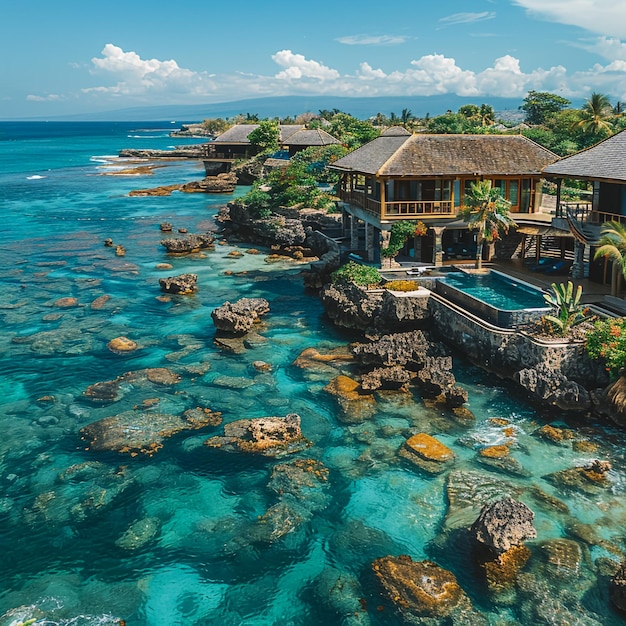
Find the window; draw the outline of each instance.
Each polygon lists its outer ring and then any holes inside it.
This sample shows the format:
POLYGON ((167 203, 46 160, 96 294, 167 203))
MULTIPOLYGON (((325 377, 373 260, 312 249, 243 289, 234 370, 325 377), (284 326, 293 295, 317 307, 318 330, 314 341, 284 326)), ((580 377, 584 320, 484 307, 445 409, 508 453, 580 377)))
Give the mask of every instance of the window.
POLYGON ((508 198, 512 205, 513 206, 517 206, 519 203, 519 180, 510 180, 509 183, 509 189, 508 198))

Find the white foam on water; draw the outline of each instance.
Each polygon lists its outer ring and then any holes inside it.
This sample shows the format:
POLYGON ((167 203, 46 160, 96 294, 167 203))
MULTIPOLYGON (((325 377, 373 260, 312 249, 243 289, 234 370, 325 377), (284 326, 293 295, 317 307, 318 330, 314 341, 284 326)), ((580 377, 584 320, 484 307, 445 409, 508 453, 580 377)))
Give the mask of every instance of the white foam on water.
POLYGON ((34 175, 26 177, 28 181, 29 180, 36 180, 40 179, 47 178, 47 176, 37 175, 34 175))

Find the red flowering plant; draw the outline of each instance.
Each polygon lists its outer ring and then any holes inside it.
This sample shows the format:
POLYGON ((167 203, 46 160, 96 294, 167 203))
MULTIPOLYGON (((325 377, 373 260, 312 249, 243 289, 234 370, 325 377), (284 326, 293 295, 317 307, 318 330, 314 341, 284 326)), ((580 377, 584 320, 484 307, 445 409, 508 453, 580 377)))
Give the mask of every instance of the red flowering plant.
POLYGON ((626 366, 626 318, 611 318, 597 321, 594 325, 594 328, 587 335, 587 339, 586 348, 589 355, 595 359, 603 359, 606 365, 606 369, 610 372, 612 378, 617 378, 621 369, 626 366))
POLYGON ((420 220, 416 222, 414 232, 414 236, 423 236, 427 235, 428 227, 420 220))

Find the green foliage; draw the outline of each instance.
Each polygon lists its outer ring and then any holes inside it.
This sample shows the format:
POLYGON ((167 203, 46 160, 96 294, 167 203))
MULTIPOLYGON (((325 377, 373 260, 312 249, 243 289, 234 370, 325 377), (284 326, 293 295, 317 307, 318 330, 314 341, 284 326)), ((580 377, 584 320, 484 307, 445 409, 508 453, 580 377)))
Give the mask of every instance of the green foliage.
POLYGON ((279 147, 280 132, 277 121, 272 120, 264 120, 259 123, 258 127, 248 134, 248 139, 251 144, 258 147, 263 152, 269 152, 276 151, 279 147))
POLYGON ((383 280, 377 268, 360 264, 353 261, 350 261, 331 274, 331 279, 333 283, 353 283, 360 286, 378 285, 383 280))
POLYGON ((503 234, 508 233, 509 228, 517 226, 510 213, 511 203, 502 196, 499 188, 492 187, 491 180, 482 180, 471 184, 470 189, 465 194, 465 204, 461 209, 459 214, 461 218, 467 222, 469 229, 477 231, 477 245, 476 268, 482 268, 482 253, 484 242, 490 243, 496 240, 503 234))
POLYGON ((560 111, 569 106, 572 102, 560 96, 546 92, 538 92, 531 89, 524 100, 524 104, 519 108, 526 112, 525 121, 530 124, 539 125, 544 123, 549 115, 560 111))
POLYGON ((274 169, 264 178, 256 182, 251 190, 236 201, 246 206, 253 217, 268 218, 274 208, 299 206, 299 205, 317 209, 327 210, 335 207, 333 198, 319 189, 316 179, 307 170, 305 162, 293 162, 285 169, 274 169))
POLYGON ((307 172, 319 182, 335 184, 339 181, 339 174, 327 169, 327 166, 348 153, 348 149, 340 143, 326 146, 311 146, 295 154, 290 160, 292 165, 303 164, 307 172))
POLYGON ((553 313, 543 317, 554 333, 562 337, 566 336, 571 328, 587 320, 586 311, 583 307, 580 302, 582 294, 582 286, 579 285, 575 292, 573 283, 569 280, 566 284, 562 284, 551 283, 552 293, 543 295, 546 302, 552 309, 553 313))
POLYGON ((401 220, 393 223, 390 232, 390 238, 387 246, 381 249, 381 256, 384 258, 394 258, 404 246, 408 238, 416 235, 416 230, 419 224, 415 221, 401 220))
POLYGON ((613 115, 613 108, 608 96, 594 92, 586 101, 581 110, 578 125, 586 135, 587 134, 602 138, 612 134, 613 130, 608 121, 613 115))
POLYGON ((620 265, 623 276, 626 277, 626 226, 620 222, 612 221, 603 224, 601 231, 600 246, 595 252, 594 259, 605 257, 620 265))
POLYGON ((590 357, 596 359, 603 359, 606 364, 606 368, 610 373, 613 378, 617 377, 622 369, 626 366, 626 318, 611 318, 609 319, 596 321, 593 329, 587 333, 587 338, 586 349, 590 357))
POLYGON ((346 113, 336 113, 332 118, 330 127, 327 128, 327 132, 338 139, 351 150, 355 149, 379 136, 380 131, 372 126, 369 122, 360 120, 346 113))
POLYGON ((233 125, 226 120, 222 118, 213 118, 211 119, 205 119, 202 123, 202 125, 209 133, 217 135, 229 129, 233 125))

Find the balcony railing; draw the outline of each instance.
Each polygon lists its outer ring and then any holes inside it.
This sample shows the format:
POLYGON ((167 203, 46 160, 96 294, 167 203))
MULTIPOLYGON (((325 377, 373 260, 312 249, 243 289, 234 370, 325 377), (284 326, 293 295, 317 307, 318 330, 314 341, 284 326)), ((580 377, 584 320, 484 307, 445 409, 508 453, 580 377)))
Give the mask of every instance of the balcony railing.
POLYGON ((591 203, 582 202, 580 203, 561 203, 560 209, 561 215, 565 215, 567 210, 576 219, 580 222, 603 223, 611 221, 615 221, 621 223, 626 223, 626 215, 622 215, 609 212, 593 210, 591 203))
POLYGON ((374 215, 383 219, 398 219, 415 218, 429 216, 435 217, 444 216, 453 216, 456 214, 452 201, 408 201, 386 202, 383 207, 380 201, 370 198, 364 191, 358 190, 343 190, 339 192, 341 200, 357 206, 374 215))
POLYGON ((399 202, 389 202, 385 203, 383 218, 391 218, 399 216, 404 217, 409 217, 429 215, 448 215, 450 216, 455 214, 452 201, 403 201, 399 202))

